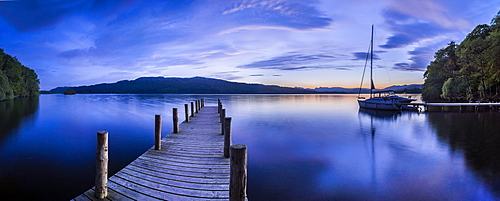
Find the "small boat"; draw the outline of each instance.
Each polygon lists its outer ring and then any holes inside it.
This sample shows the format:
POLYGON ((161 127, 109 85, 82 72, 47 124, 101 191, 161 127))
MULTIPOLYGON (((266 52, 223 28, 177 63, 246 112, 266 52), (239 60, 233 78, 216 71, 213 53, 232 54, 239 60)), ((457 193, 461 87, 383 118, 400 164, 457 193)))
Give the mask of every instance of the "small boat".
MULTIPOLYGON (((376 90, 373 80, 373 35, 374 27, 372 24, 371 40, 369 56, 370 54, 370 82, 371 80, 370 96, 368 99, 360 96, 363 82, 363 77, 362 79, 360 88, 358 96, 358 103, 360 108, 372 109, 385 110, 400 110, 409 108, 404 105, 416 100, 402 97, 395 95, 394 91, 390 90, 376 90)), ((365 68, 366 71, 366 65, 365 68)), ((364 71, 363 74, 364 77, 364 71)))

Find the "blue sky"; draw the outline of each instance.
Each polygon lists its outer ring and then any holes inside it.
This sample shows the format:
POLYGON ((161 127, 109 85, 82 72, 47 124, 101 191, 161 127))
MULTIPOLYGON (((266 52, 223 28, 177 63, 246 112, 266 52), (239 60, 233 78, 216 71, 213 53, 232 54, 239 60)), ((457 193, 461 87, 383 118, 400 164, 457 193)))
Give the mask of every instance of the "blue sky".
POLYGON ((10 1, 0 0, 0 47, 7 53, 17 57, 23 64, 35 70, 41 81, 41 89, 47 90, 59 86, 87 85, 148 76, 183 77, 203 76, 241 82, 269 84, 296 87, 358 87, 370 41, 371 24, 375 24, 375 83, 378 88, 399 84, 423 83, 423 73, 433 57, 434 52, 453 40, 459 42, 478 24, 488 24, 500 9, 500 2, 496 0, 380 0, 376 1, 360 0, 227 0, 194 0, 190 1, 144 0, 74 0, 24 0, 10 1))

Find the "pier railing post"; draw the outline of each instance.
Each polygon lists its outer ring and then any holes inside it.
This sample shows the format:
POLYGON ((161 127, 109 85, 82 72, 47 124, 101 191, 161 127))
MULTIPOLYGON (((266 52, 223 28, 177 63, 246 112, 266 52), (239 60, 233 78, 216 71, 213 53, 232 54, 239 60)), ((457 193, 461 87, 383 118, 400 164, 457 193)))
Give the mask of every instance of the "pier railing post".
POLYGON ((108 166, 108 131, 97 131, 97 140, 96 163, 96 167, 95 188, 95 192, 94 196, 99 199, 103 199, 103 198, 107 197, 107 188, 108 166))
POLYGON ((196 100, 195 103, 195 113, 198 113, 199 112, 198 107, 198 100, 196 100))
POLYGON ((224 109, 222 109, 220 115, 221 130, 221 134, 224 135, 225 126, 224 125, 225 121, 224 119, 226 116, 226 110, 224 109))
POLYGON ((189 122, 189 108, 188 104, 184 104, 185 110, 185 122, 189 122))
POLYGON ((203 108, 205 105, 205 100, 203 97, 201 100, 201 107, 203 108))
POLYGON ((178 108, 173 108, 173 133, 179 133, 179 128, 178 119, 179 121, 178 114, 178 108))
POLYGON ((220 113, 222 108, 222 104, 220 99, 218 99, 218 113, 220 113))
POLYGON ((224 157, 228 158, 230 155, 230 150, 229 150, 232 143, 231 134, 231 117, 226 117, 225 116, 223 125, 224 125, 223 129, 224 137, 224 157))
POLYGON ((161 115, 155 115, 155 150, 161 150, 161 127, 162 120, 161 115))
POLYGON ((194 117, 195 116, 194 103, 193 102, 189 103, 191 104, 191 117, 194 117))
POLYGON ((246 145, 240 144, 236 144, 231 146, 230 169, 230 178, 229 201, 244 201, 246 197, 247 175, 247 149, 246 145))

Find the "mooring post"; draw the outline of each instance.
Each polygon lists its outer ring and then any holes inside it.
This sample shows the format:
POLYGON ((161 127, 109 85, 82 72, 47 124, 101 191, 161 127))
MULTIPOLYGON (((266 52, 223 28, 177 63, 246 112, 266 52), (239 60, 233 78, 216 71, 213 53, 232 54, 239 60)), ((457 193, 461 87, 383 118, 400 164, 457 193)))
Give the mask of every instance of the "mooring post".
POLYGON ((108 131, 97 131, 97 140, 96 163, 96 167, 95 188, 95 192, 94 196, 99 199, 103 199, 103 198, 107 197, 107 188, 108 166, 108 131))
POLYGON ((178 114, 178 108, 173 108, 173 133, 179 133, 178 114))
POLYGON ((196 113, 200 112, 198 110, 198 100, 196 100, 195 103, 195 113, 196 113))
POLYGON ((224 125, 223 129, 224 137, 224 157, 228 158, 230 156, 230 152, 229 150, 232 143, 231 134, 231 117, 225 117, 224 120, 224 125))
POLYGON ((203 108, 205 103, 205 99, 203 97, 201 100, 201 107, 203 108))
POLYGON ((198 100, 197 103, 198 111, 202 110, 201 109, 201 100, 198 100))
POLYGON ((189 108, 188 104, 184 104, 185 110, 185 122, 189 122, 189 108))
POLYGON ((195 103, 191 102, 191 117, 194 117, 195 115, 194 104, 195 103))
POLYGON ((224 135, 225 131, 225 125, 224 127, 225 122, 224 118, 226 117, 226 110, 224 109, 222 109, 220 115, 221 130, 221 134, 224 135))
POLYGON ((247 175, 247 149, 246 145, 240 144, 236 144, 231 146, 230 169, 230 184, 229 195, 230 201, 244 201, 246 197, 247 175))
POLYGON ((155 150, 161 150, 161 135, 162 119, 161 115, 155 115, 155 150))
POLYGON ((222 104, 220 99, 218 99, 218 113, 220 113, 221 112, 222 104))
POLYGON ((225 111, 227 110, 223 109, 222 109, 219 116, 220 116, 220 122, 223 123, 223 121, 226 115, 225 116, 225 111))

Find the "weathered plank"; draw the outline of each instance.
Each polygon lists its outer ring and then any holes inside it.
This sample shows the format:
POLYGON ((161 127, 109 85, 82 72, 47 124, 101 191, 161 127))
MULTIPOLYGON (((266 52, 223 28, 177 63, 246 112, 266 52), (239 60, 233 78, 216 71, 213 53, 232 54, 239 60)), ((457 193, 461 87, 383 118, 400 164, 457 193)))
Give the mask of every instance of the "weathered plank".
MULTIPOLYGON (((108 184, 108 196, 103 200, 225 200, 229 199, 229 188, 230 160, 223 156, 224 137, 221 133, 221 126, 217 112, 218 107, 204 107, 194 116, 190 117, 189 122, 184 122, 179 125, 179 133, 170 133, 161 140, 161 150, 155 150, 154 146, 109 179, 108 184)), ((79 201, 99 200, 94 197, 95 189, 91 189, 72 200, 79 201)))

